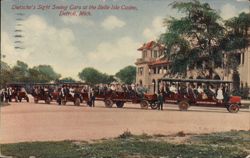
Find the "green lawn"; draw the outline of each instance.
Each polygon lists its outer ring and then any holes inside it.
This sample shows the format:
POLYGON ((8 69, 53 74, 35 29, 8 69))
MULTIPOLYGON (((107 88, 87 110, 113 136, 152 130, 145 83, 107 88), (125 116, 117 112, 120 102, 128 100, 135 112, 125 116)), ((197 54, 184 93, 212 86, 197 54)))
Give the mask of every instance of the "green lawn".
POLYGON ((27 158, 30 156, 35 156, 38 158, 77 158, 84 157, 97 158, 101 157, 106 158, 120 157, 125 158, 147 158, 151 157, 174 158, 223 158, 243 158, 250 154, 250 131, 230 131, 230 132, 206 134, 207 135, 186 135, 183 133, 172 136, 157 135, 151 136, 144 134, 139 136, 133 135, 129 132, 125 132, 118 137, 119 138, 105 140, 105 139, 89 143, 82 141, 72 141, 50 142, 34 142, 28 143, 6 144, 1 145, 2 154, 20 158, 27 158))

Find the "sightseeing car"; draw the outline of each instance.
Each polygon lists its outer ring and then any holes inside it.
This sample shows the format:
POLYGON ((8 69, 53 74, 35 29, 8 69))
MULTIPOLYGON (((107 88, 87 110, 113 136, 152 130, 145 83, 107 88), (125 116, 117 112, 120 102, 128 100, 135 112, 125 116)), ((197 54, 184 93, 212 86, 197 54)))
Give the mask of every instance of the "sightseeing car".
POLYGON ((57 88, 58 84, 41 83, 35 83, 37 84, 32 84, 33 88, 32 87, 32 91, 31 93, 34 98, 34 102, 37 103, 40 101, 45 101, 46 104, 50 104, 53 101, 57 101, 59 95, 58 95, 59 93, 55 90, 59 89, 57 88))
POLYGON ((86 84, 82 83, 64 83, 60 89, 59 94, 58 101, 59 105, 66 105, 67 102, 73 102, 75 106, 80 106, 81 102, 82 104, 85 100, 88 105, 90 104, 88 96, 88 94, 84 92, 82 92, 83 86, 86 86, 86 84))
POLYGON ((19 84, 15 83, 17 84, 7 84, 7 87, 11 88, 12 93, 10 94, 12 95, 8 96, 10 98, 8 98, 11 103, 12 100, 16 100, 14 101, 19 102, 17 101, 21 102, 23 100, 27 100, 25 101, 29 102, 29 98, 23 84, 19 84))
POLYGON ((120 91, 116 91, 108 90, 110 91, 102 92, 95 92, 96 101, 97 100, 105 101, 104 102, 106 107, 110 108, 114 105, 112 104, 116 104, 117 108, 122 108, 126 102, 130 102, 134 104, 140 104, 140 105, 142 109, 146 109, 150 106, 152 109, 156 109, 157 107, 157 103, 156 105, 157 98, 156 94, 150 94, 138 93, 134 91, 128 91, 124 92, 120 91))
POLYGON ((180 79, 166 78, 159 80, 164 83, 164 97, 165 103, 174 103, 178 104, 180 110, 183 111, 187 110, 191 105, 203 106, 212 107, 225 107, 228 111, 232 113, 236 113, 239 111, 241 103, 241 97, 231 95, 231 90, 230 85, 234 82, 230 81, 213 80, 203 79, 180 79))

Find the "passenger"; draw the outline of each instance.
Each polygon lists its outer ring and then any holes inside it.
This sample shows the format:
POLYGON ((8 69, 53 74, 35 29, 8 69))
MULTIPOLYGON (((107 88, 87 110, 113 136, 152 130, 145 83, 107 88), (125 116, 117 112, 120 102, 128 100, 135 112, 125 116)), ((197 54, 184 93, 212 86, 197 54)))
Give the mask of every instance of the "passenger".
POLYGON ((207 87, 204 85, 202 87, 202 91, 204 92, 201 92, 201 97, 203 100, 208 98, 208 96, 209 90, 205 88, 207 87))
POLYGON ((169 89, 170 91, 171 92, 175 94, 177 94, 177 89, 175 85, 176 84, 172 84, 169 89))
MULTIPOLYGON (((44 87, 40 86, 40 93, 43 97, 45 94, 44 87)), ((22 89, 21 90, 22 92, 22 89)))
POLYGON ((46 86, 44 86, 44 92, 48 92, 48 87, 46 86))
POLYGON ((109 90, 108 89, 108 85, 104 85, 103 91, 103 95, 106 95, 107 94, 109 90))
POLYGON ((204 92, 204 90, 200 84, 197 90, 199 94, 205 93, 204 92))
POLYGON ((170 91, 169 84, 166 84, 165 87, 166 91, 165 91, 167 96, 171 95, 170 94, 170 91))
POLYGON ((213 85, 210 85, 209 88, 209 96, 213 98, 211 99, 215 99, 216 94, 216 90, 215 90, 213 85))
POLYGON ((216 100, 217 98, 218 100, 218 102, 221 103, 222 103, 222 102, 224 98, 222 87, 220 86, 217 92, 216 100))
POLYGON ((187 93, 188 97, 193 99, 196 98, 196 97, 193 90, 193 86, 190 84, 189 84, 187 89, 187 93))
POLYGON ((103 84, 100 84, 99 87, 99 95, 102 94, 104 94, 104 88, 103 84))
POLYGON ((199 94, 198 91, 197 87, 194 85, 193 86, 193 90, 196 98, 197 98, 199 94))
POLYGON ((148 92, 148 89, 145 84, 142 88, 143 88, 143 92, 144 94, 148 92))
POLYGON ((121 85, 119 84, 117 84, 116 87, 116 91, 119 92, 123 92, 123 89, 121 85))
POLYGON ((188 89, 185 84, 181 84, 179 87, 178 93, 184 95, 182 96, 187 96, 188 94, 187 89, 188 91, 188 89))
POLYGON ((69 94, 72 96, 74 96, 74 89, 75 88, 71 87, 69 89, 69 94))
POLYGON ((116 91, 116 86, 113 84, 112 83, 110 88, 112 91, 116 91))
POLYGON ((132 90, 135 90, 135 84, 133 83, 130 85, 132 90))

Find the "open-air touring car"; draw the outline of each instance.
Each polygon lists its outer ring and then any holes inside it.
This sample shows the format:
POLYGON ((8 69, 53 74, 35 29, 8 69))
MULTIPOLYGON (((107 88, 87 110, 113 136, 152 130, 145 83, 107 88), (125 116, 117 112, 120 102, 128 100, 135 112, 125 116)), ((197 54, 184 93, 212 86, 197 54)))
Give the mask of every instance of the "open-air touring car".
POLYGON ((155 94, 146 94, 142 92, 137 92, 133 90, 120 91, 110 90, 108 91, 99 92, 101 91, 95 91, 95 96, 96 100, 103 101, 104 101, 105 107, 111 108, 114 105, 112 104, 116 104, 117 108, 122 108, 126 102, 129 102, 135 104, 140 104, 141 108, 144 109, 148 109, 149 105, 152 109, 156 109, 157 107, 157 95, 155 94), (145 104, 145 102, 147 103, 149 104, 145 104))
POLYGON ((25 101, 29 102, 29 98, 26 91, 24 87, 24 84, 14 83, 9 83, 5 86, 7 87, 6 89, 6 93, 8 93, 8 99, 10 102, 14 100, 17 102, 19 101, 20 102, 23 100, 27 100, 25 101))
POLYGON ((84 100, 88 105, 89 103, 88 93, 83 91, 83 86, 86 84, 80 83, 59 83, 57 84, 34 84, 33 86, 32 95, 34 98, 34 102, 37 103, 41 100, 45 101, 45 103, 50 104, 51 101, 55 101, 60 105, 66 105, 67 102, 72 102, 75 104, 73 105, 79 106, 84 100))
POLYGON ((165 103, 173 103, 178 104, 180 110, 184 111, 188 109, 192 105, 200 106, 215 107, 222 107, 226 108, 229 112, 234 113, 238 112, 241 104, 241 97, 237 96, 232 96, 231 93, 232 89, 229 86, 234 82, 230 81, 213 80, 203 79, 180 79, 164 78, 160 80, 163 85, 161 89, 164 93, 164 97, 165 103))

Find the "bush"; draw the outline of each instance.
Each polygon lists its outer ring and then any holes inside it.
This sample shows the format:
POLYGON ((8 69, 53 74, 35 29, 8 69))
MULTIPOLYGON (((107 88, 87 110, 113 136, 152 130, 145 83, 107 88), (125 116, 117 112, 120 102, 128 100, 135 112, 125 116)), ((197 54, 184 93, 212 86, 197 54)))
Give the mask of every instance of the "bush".
POLYGON ((129 138, 133 136, 131 132, 127 130, 126 131, 125 130, 123 134, 122 132, 122 134, 118 136, 118 138, 125 139, 129 138))

